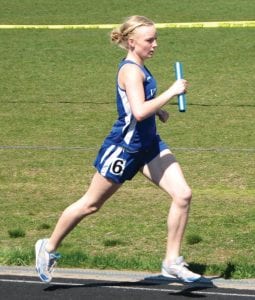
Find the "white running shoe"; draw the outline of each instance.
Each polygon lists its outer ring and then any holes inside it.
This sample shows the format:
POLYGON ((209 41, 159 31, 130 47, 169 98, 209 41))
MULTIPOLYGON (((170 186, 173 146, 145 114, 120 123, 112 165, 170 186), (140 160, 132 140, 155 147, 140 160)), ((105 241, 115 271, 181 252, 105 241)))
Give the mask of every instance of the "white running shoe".
POLYGON ((51 281, 52 279, 52 275, 53 269, 56 264, 58 258, 59 259, 60 258, 60 254, 54 252, 50 253, 46 251, 45 247, 48 241, 48 239, 41 239, 36 242, 35 246, 36 264, 36 272, 37 270, 39 276, 42 281, 47 283, 51 281))
POLYGON ((201 278, 201 275, 195 273, 191 271, 187 268, 188 266, 189 265, 185 262, 183 257, 181 256, 177 258, 176 259, 173 263, 169 264, 171 265, 166 265, 165 261, 164 263, 163 261, 162 268, 162 274, 164 277, 171 278, 177 278, 181 280, 186 283, 191 283, 197 281, 201 278))

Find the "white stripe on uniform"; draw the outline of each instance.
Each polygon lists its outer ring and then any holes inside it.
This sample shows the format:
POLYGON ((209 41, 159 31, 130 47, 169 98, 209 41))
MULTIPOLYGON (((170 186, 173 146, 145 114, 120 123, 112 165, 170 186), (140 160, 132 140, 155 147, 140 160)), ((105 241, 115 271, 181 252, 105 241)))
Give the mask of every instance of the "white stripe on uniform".
POLYGON ((128 146, 133 136, 137 122, 134 118, 131 122, 132 113, 131 112, 129 103, 127 97, 126 92, 119 87, 118 86, 118 91, 122 101, 123 107, 125 111, 126 115, 125 120, 125 125, 122 130, 123 133, 127 127, 129 127, 128 130, 127 134, 125 135, 124 140, 128 146))
MULTIPOLYGON (((108 157, 104 163, 102 168, 101 171, 101 175, 105 176, 108 170, 111 165, 119 155, 122 151, 123 150, 122 147, 117 147, 115 151, 108 157)), ((108 152, 109 154, 109 149, 105 152, 108 152)), ((101 163, 103 160, 104 159, 101 159, 101 163)), ((102 156, 105 157, 106 157, 106 155, 102 156)), ((112 145, 110 148, 112 149, 112 145)), ((113 147, 115 147, 114 145, 113 147)))

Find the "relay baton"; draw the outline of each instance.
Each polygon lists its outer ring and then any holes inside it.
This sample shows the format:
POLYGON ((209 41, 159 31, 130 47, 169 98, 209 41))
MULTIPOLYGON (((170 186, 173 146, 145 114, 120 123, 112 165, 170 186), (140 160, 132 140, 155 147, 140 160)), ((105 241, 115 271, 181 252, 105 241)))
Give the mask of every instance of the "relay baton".
MULTIPOLYGON (((180 112, 185 112, 186 110, 186 97, 184 93, 178 95, 178 107, 180 112)), ((181 79, 183 79, 183 72, 182 63, 178 62, 176 62, 175 65, 175 70, 176 80, 181 79)))

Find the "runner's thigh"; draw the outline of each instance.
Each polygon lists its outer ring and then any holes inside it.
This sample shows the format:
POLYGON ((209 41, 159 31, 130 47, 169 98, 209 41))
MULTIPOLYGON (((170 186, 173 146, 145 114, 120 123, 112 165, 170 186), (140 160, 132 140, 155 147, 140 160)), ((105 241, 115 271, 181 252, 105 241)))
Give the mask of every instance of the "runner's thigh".
POLYGON ((141 170, 142 173, 154 183, 159 186, 169 194, 173 197, 177 197, 183 194, 190 192, 190 189, 185 179, 181 168, 179 164, 176 160, 174 156, 169 149, 164 149, 166 150, 161 151, 159 155, 155 157, 152 161, 145 165, 141 170))

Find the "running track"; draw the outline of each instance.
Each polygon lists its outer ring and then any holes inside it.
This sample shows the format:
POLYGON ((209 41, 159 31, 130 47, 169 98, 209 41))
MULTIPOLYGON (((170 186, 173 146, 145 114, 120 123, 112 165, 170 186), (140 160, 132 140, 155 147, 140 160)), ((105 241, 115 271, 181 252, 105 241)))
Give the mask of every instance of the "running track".
POLYGON ((63 270, 57 273, 52 283, 46 284, 39 281, 36 276, 27 276, 35 273, 31 270, 24 273, 22 268, 16 268, 14 273, 10 267, 3 271, 4 267, 0 267, 0 299, 14 300, 17 299, 21 300, 34 299, 51 299, 55 300, 73 299, 77 300, 82 299, 99 300, 162 300, 166 299, 170 300, 194 298, 192 299, 225 300, 232 300, 255 299, 255 288, 254 281, 230 281, 215 278, 207 279, 202 283, 184 285, 177 282, 172 282, 165 280, 159 275, 147 276, 141 273, 137 274, 131 273, 100 271, 73 271, 63 270), (15 273, 20 273, 20 275, 14 274, 15 273))

